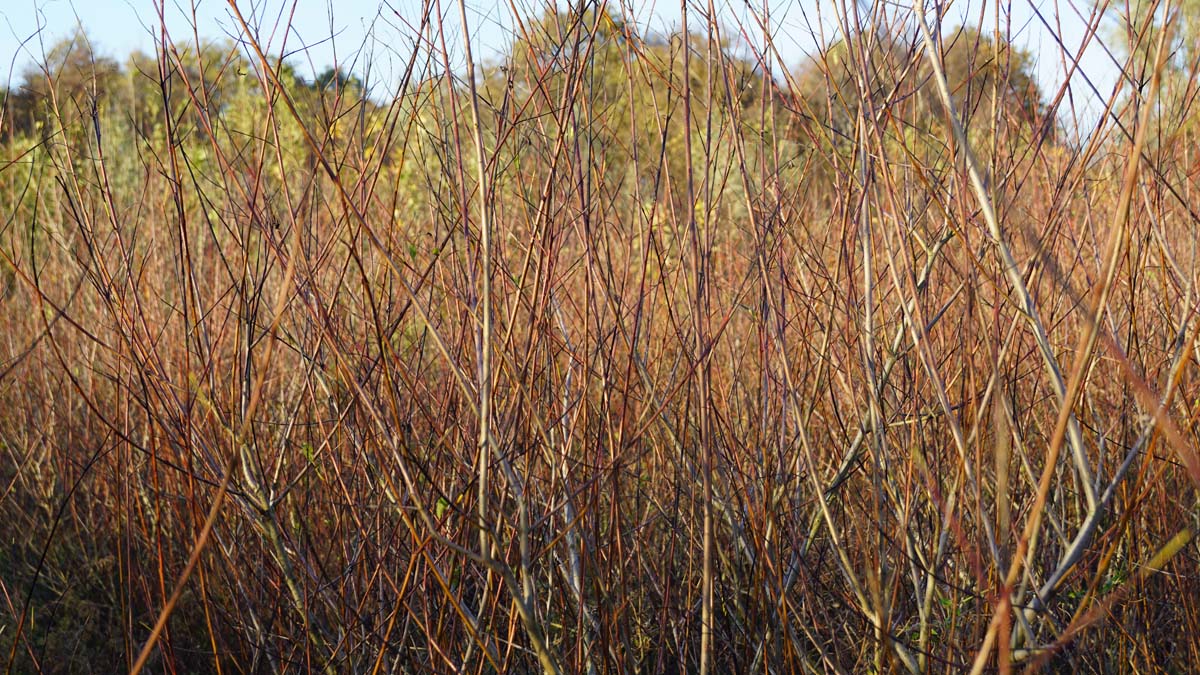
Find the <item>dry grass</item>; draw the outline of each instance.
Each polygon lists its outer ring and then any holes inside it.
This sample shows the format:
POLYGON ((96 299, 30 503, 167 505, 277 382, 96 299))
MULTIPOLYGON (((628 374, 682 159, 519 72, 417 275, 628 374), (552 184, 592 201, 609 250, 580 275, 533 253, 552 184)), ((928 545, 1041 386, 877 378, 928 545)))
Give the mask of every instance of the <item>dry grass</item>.
POLYGON ((1033 106, 1006 106, 1010 70, 987 82, 1000 97, 971 98, 941 79, 943 52, 917 28, 939 18, 861 3, 840 17, 849 47, 792 79, 758 24, 712 20, 708 6, 686 7, 688 41, 635 35, 617 6, 542 23, 523 15, 514 67, 446 78, 457 29, 428 12, 395 48, 405 68, 399 86, 364 99, 348 86, 308 94, 252 36, 202 67, 190 65, 187 37, 167 35, 140 75, 148 118, 56 91, 53 71, 43 96, 50 121, 33 136, 6 132, 0 306, 0 644, 10 672, 622 672, 952 672, 1036 666, 1092 672, 1184 672, 1200 661, 1200 551, 1197 547, 1198 223, 1194 115, 1149 30, 1096 133, 1079 139, 1053 122, 1073 115, 1064 89, 1033 106), (873 57, 886 33, 908 35, 908 47, 873 57))

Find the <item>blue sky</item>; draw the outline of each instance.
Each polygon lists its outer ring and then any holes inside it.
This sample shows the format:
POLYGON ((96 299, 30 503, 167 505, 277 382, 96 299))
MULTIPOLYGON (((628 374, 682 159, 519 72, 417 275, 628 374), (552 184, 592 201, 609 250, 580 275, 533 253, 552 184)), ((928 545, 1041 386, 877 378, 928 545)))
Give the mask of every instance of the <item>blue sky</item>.
MULTIPOLYGON (((407 55, 413 31, 404 24, 418 21, 419 0, 301 0, 239 0, 238 5, 274 53, 284 47, 301 73, 311 75, 336 61, 345 63, 359 53, 359 70, 369 56, 374 74, 387 73, 407 55), (293 2, 296 10, 290 21, 294 32, 284 42, 282 30, 272 30, 287 23, 293 2)), ((7 0, 0 10, 0 81, 19 81, 21 73, 48 47, 80 25, 85 27, 98 52, 119 59, 136 49, 151 51, 158 18, 155 0, 7 0)), ((1091 13, 1088 0, 1014 0, 1011 4, 1011 24, 1017 43, 1034 53, 1042 90, 1053 93, 1063 81, 1064 67, 1054 37, 1037 16, 1056 26, 1068 48, 1077 48, 1085 30, 1082 17, 1091 13)), ((772 18, 777 24, 777 43, 789 65, 795 65, 816 48, 817 15, 831 13, 833 4, 823 0, 780 0, 771 3, 772 18)), ((178 42, 190 37, 193 8, 201 37, 217 38, 238 33, 226 0, 166 0, 164 14, 168 29, 178 42)), ((467 0, 469 24, 476 39, 473 43, 477 58, 502 50, 512 27, 507 2, 467 0)), ((1116 66, 1097 45, 1083 54, 1082 69, 1105 97, 1110 93, 1116 78, 1116 66)), ((634 2, 640 24, 661 30, 678 25, 679 2, 634 2)), ((979 22, 981 6, 988 26, 994 19, 994 4, 970 0, 950 4, 945 26, 979 22)), ((1073 86, 1076 105, 1093 118, 1101 103, 1079 78, 1073 86)), ((744 0, 724 0, 716 6, 729 17, 745 16, 744 0)), ((527 14, 540 12, 546 0, 516 0, 527 14)), ((457 22, 457 0, 442 0, 443 10, 457 22)), ((1108 31, 1116 24, 1111 16, 1104 22, 1108 31)))

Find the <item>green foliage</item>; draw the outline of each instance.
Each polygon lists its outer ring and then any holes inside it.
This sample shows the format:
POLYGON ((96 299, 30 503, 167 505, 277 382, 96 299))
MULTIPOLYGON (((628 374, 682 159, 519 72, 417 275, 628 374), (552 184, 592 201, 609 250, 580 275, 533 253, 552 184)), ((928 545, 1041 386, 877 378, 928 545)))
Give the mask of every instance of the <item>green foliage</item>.
POLYGON ((1154 64, 1153 59, 1161 32, 1167 28, 1169 18, 1171 32, 1165 37, 1166 63, 1169 70, 1185 73, 1193 67, 1200 54, 1200 42, 1196 41, 1200 34, 1200 0, 1182 0, 1178 2, 1153 2, 1149 0, 1136 0, 1109 9, 1117 23, 1110 34, 1125 55, 1132 56, 1132 71, 1129 76, 1143 82, 1148 81, 1154 64))
MULTIPOLYGON (((871 129, 878 117, 888 153, 896 160, 912 160, 938 171, 945 169, 945 150, 950 124, 921 43, 885 30, 871 30, 835 42, 819 54, 801 64, 793 75, 795 89, 790 106, 801 121, 791 132, 806 150, 802 157, 812 163, 805 184, 827 199, 837 198, 829 188, 843 181, 863 142, 861 120, 871 129)), ((955 110, 981 160, 990 161, 1000 140, 1016 149, 1030 147, 1047 114, 1029 53, 970 27, 959 27, 940 38, 940 55, 955 110)))
POLYGON ((4 131, 9 138, 15 135, 35 135, 48 139, 60 130, 75 130, 85 122, 90 122, 99 102, 106 100, 120 78, 120 67, 113 59, 95 54, 90 41, 85 33, 78 31, 52 46, 45 55, 43 65, 30 67, 25 70, 17 89, 8 94, 6 117, 7 127, 4 131))
POLYGON ((126 114, 139 135, 149 138, 161 138, 165 131, 164 100, 169 108, 171 124, 184 127, 185 134, 203 139, 214 122, 226 109, 238 92, 246 89, 250 66, 231 41, 204 41, 200 45, 186 44, 172 50, 165 60, 140 52, 133 53, 126 62, 124 70, 124 87, 114 105, 126 114))
POLYGON ((311 85, 312 89, 321 92, 339 93, 347 90, 352 97, 361 97, 364 90, 364 86, 361 80, 355 75, 347 72, 340 67, 330 66, 318 74, 311 85))
MULTIPOLYGON (((660 198, 665 175, 681 178, 687 172, 686 135, 691 134, 696 154, 701 152, 710 111, 725 116, 735 107, 745 119, 759 119, 753 108, 771 85, 752 62, 738 55, 729 43, 711 45, 706 35, 642 35, 636 27, 611 13, 591 10, 581 13, 547 12, 513 45, 506 56, 484 69, 483 92, 496 114, 492 137, 510 131, 518 137, 508 142, 507 162, 520 165, 552 156, 561 142, 564 152, 583 156, 591 180, 616 190, 603 196, 625 219, 660 198), (543 134, 544 124, 519 124, 519 110, 548 106, 571 119, 564 137, 543 134), (692 128, 686 128, 683 110, 685 48, 690 51, 686 76, 692 91, 692 128)), ((714 171, 732 161, 734 147, 719 140, 733 130, 717 127, 713 144, 724 156, 713 160, 714 171)), ((683 194, 672 194, 672 207, 686 209, 683 194)), ((690 159, 705 164, 699 154, 690 159)))
MULTIPOLYGON (((1185 0, 1169 3, 1153 3, 1148 0, 1136 0, 1109 10, 1116 23, 1109 34, 1119 54, 1125 57, 1124 76, 1129 87, 1131 102, 1145 97, 1156 66, 1155 59, 1160 39, 1165 50, 1157 103, 1152 122, 1154 126, 1149 143, 1153 146, 1171 143, 1170 139, 1177 135, 1185 142, 1195 142, 1200 124, 1200 118, 1194 111, 1196 98, 1200 93, 1196 70, 1200 60, 1200 0, 1185 0)), ((1131 126, 1136 106, 1130 105, 1123 111, 1123 118, 1131 126)))

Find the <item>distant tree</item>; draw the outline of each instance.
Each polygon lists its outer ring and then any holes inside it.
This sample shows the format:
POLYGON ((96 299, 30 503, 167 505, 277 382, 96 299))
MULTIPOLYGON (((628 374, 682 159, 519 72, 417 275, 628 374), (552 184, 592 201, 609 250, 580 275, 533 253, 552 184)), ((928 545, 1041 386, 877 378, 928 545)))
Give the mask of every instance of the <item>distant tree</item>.
POLYGON ((237 92, 246 87, 247 63, 235 46, 230 41, 205 41, 198 46, 186 45, 172 51, 163 65, 157 57, 141 52, 131 54, 125 64, 125 85, 118 93, 118 100, 114 101, 141 135, 150 136, 161 131, 164 122, 163 109, 164 96, 169 102, 173 124, 203 127, 210 124, 228 105, 237 92))
MULTIPOLYGON (((922 128, 937 123, 943 107, 930 79, 931 70, 916 43, 878 33, 856 36, 854 50, 865 44, 865 56, 859 55, 840 39, 819 55, 801 64, 795 77, 804 108, 836 134, 844 134, 857 117, 862 104, 868 96, 874 106, 888 105, 891 112, 902 109, 897 104, 907 101, 915 94, 922 105, 904 107, 906 122, 922 128)), ((1033 68, 1032 55, 1005 42, 997 42, 974 27, 960 27, 943 38, 944 52, 941 56, 957 114, 969 117, 982 110, 991 110, 995 101, 1003 114, 1013 114, 1029 119, 1037 119, 1044 109, 1033 68)))
POLYGON ((1037 121, 1044 111, 1041 91, 1036 80, 1032 55, 1004 41, 998 41, 973 27, 961 27, 943 39, 945 50, 942 58, 955 107, 959 114, 973 115, 982 111, 988 114, 995 105, 1002 115, 1012 115, 1026 121, 1037 121))
POLYGON ((0 87, 0 137, 5 141, 11 141, 14 136, 12 105, 15 101, 11 90, 7 87, 0 87))
POLYGON ((110 58, 96 55, 85 32, 79 30, 70 36, 54 44, 46 54, 43 64, 27 68, 17 89, 9 94, 9 104, 11 131, 20 134, 38 134, 48 137, 56 127, 71 128, 92 117, 99 102, 105 100, 120 78, 121 70, 117 62, 110 58))
MULTIPOLYGON (((1196 111, 1200 96, 1200 0, 1185 0, 1169 3, 1161 2, 1156 5, 1148 0, 1134 0, 1129 3, 1121 3, 1110 11, 1116 20, 1116 25, 1111 34, 1118 53, 1126 57, 1125 78, 1132 91, 1144 95, 1153 75, 1157 45, 1164 29, 1172 31, 1165 36, 1165 56, 1154 120, 1157 130, 1150 138, 1150 144, 1158 144, 1178 133, 1195 136, 1200 118, 1196 111)), ((1131 106, 1124 114, 1130 124, 1134 110, 1131 106)))
POLYGON ((1196 66, 1200 51, 1200 0, 1179 0, 1171 3, 1161 2, 1155 3, 1148 0, 1133 0, 1128 3, 1120 3, 1110 10, 1117 20, 1117 26, 1111 33, 1124 55, 1133 55, 1132 64, 1134 71, 1128 75, 1148 82, 1160 31, 1166 27, 1168 18, 1172 19, 1172 33, 1167 36, 1167 69, 1177 71, 1185 71, 1196 66))
MULTIPOLYGON (((834 196, 830 187, 836 183, 831 173, 840 160, 845 164, 861 146, 857 127, 863 112, 881 120, 886 142, 904 146, 897 156, 914 153, 943 158, 946 133, 945 107, 932 79, 932 71, 920 41, 896 36, 894 31, 870 30, 846 40, 839 40, 798 67, 793 78, 797 91, 792 92, 789 106, 798 116, 792 137, 809 148, 814 160, 809 177, 814 186, 834 196)), ((1041 129, 1046 112, 1029 53, 970 27, 960 27, 941 37, 942 60, 955 112, 964 123, 970 137, 1000 133, 1012 142, 1029 143, 1035 130, 1041 129)), ((982 159, 986 159, 994 145, 988 141, 974 144, 982 159)))
MULTIPOLYGON (((513 121, 521 110, 556 111, 564 101, 577 107, 568 127, 571 141, 591 174, 604 176, 596 182, 614 192, 605 197, 620 209, 633 208, 634 180, 644 201, 663 197, 662 171, 666 171, 679 186, 687 162, 685 136, 692 133, 693 153, 704 152, 703 123, 709 108, 726 110, 730 105, 745 109, 757 102, 768 83, 756 65, 740 56, 728 43, 715 46, 722 58, 708 58, 708 36, 673 34, 645 34, 617 13, 606 11, 563 12, 550 10, 533 22, 502 58, 485 68, 483 94, 496 114, 492 119, 513 121), (686 129, 681 104, 684 88, 684 48, 692 51, 686 76, 690 81, 694 128, 686 129), (725 74, 717 67, 727 65, 732 84, 732 98, 725 94, 725 74), (712 81, 711 101, 707 95, 712 81)), ((554 139, 544 135, 545 123, 528 127, 532 144, 552 143, 554 139)), ((715 137, 712 147, 717 153, 733 153, 733 146, 715 137)), ((548 147, 537 153, 524 152, 513 161, 540 161, 548 147)), ((674 206, 683 211, 683 190, 673 189, 674 206)))
POLYGON ((354 74, 345 72, 341 67, 329 66, 315 77, 311 87, 319 92, 327 92, 335 94, 342 91, 349 91, 361 95, 364 89, 362 81, 354 74))
POLYGON ((905 65, 911 57, 910 46, 881 32, 872 32, 856 36, 854 41, 861 44, 853 46, 844 40, 837 40, 819 54, 804 61, 793 75, 798 90, 793 92, 793 109, 835 138, 849 139, 857 122, 862 105, 872 99, 881 99, 894 94, 898 80, 905 72, 905 65))

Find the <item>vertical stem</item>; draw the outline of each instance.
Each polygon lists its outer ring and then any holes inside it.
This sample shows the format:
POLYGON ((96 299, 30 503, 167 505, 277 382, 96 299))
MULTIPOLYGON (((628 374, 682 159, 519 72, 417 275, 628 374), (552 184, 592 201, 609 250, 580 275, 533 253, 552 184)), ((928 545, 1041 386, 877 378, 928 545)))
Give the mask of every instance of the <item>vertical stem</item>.
MULTIPOLYGON (((696 219, 696 196, 691 134, 693 119, 690 68, 690 37, 687 0, 681 0, 681 15, 683 48, 684 130, 683 134, 686 158, 686 204, 693 259, 694 304, 693 308, 694 358, 706 361, 697 366, 697 397, 699 422, 699 440, 702 455, 703 507, 700 675, 707 675, 711 666, 713 615, 713 572, 712 568, 713 528, 712 456, 708 406, 709 386, 709 368, 707 364, 706 305, 706 255, 696 219)), ((708 106, 711 114, 711 95, 708 106)))
POLYGON ((488 507, 488 462, 491 445, 491 419, 492 395, 491 391, 492 329, 491 294, 491 226, 488 205, 488 190, 484 145, 470 36, 464 0, 458 0, 460 13, 471 107, 477 165, 480 228, 481 294, 477 307, 479 325, 478 344, 480 362, 478 372, 478 406, 479 424, 478 447, 478 514, 480 522, 479 543, 481 556, 486 560, 490 559, 490 546, 485 526, 488 507))

